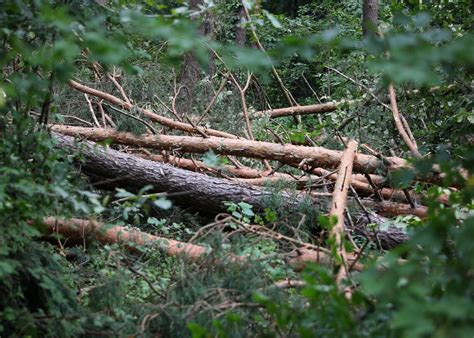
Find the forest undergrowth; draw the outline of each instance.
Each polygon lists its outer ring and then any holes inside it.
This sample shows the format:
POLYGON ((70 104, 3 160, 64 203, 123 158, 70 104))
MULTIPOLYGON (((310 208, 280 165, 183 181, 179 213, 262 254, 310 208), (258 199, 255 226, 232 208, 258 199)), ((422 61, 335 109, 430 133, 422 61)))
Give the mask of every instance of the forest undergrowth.
POLYGON ((474 239, 473 68, 472 4, 462 2, 358 1, 187 1, 17 1, 0 1, 0 67, 0 337, 87 337, 104 336, 149 337, 471 337, 474 331, 474 239), (368 32, 362 29, 363 6, 377 4, 376 24, 368 32))

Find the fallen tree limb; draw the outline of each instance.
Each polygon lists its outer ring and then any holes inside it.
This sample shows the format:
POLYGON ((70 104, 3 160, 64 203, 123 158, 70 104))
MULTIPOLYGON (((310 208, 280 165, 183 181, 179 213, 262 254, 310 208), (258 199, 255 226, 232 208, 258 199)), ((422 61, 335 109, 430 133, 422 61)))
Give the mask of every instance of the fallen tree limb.
MULTIPOLYGON (((330 215, 336 217, 337 221, 331 230, 331 236, 334 240, 337 254, 341 261, 336 278, 336 282, 340 285, 345 278, 349 275, 349 270, 347 255, 343 241, 346 234, 344 224, 344 215, 347 205, 347 198, 352 172, 353 164, 357 149, 357 142, 353 140, 350 140, 342 156, 337 178, 334 189, 330 215)), ((344 292, 347 298, 351 298, 351 293, 348 288, 344 292)))
POLYGON ((137 230, 133 230, 120 226, 114 226, 108 227, 96 221, 75 218, 66 220, 49 217, 42 222, 48 226, 48 231, 52 234, 59 234, 67 238, 74 240, 83 240, 91 237, 97 240, 103 244, 111 244, 119 242, 124 243, 129 250, 136 251, 136 246, 127 244, 131 243, 142 246, 151 244, 158 245, 159 250, 170 256, 183 256, 194 261, 200 258, 209 252, 205 247, 156 236, 137 230))
MULTIPOLYGON (((111 129, 90 128, 56 125, 50 129, 65 135, 73 136, 95 141, 109 140, 118 144, 130 145, 159 150, 171 150, 189 153, 205 153, 210 150, 219 154, 240 156, 254 158, 275 160, 298 167, 304 164, 316 167, 333 167, 337 166, 342 156, 342 152, 319 147, 312 147, 296 146, 288 144, 284 145, 267 142, 263 142, 239 139, 240 140, 212 137, 204 138, 185 136, 172 136, 166 135, 138 137, 129 133, 118 132, 111 129)), ((354 162, 354 168, 362 172, 374 172, 385 168, 383 161, 374 156, 358 154, 354 162)), ((408 165, 406 161, 400 158, 387 158, 390 163, 389 170, 394 170, 408 165)))
MULTIPOLYGON (((405 193, 400 189, 387 188, 383 187, 379 188, 377 186, 377 192, 374 191, 374 188, 363 175, 359 174, 353 174, 352 177, 351 184, 355 190, 363 196, 367 196, 373 194, 380 194, 384 199, 396 201, 401 202, 406 202, 407 199, 405 193)), ((317 168, 312 171, 319 175, 327 178, 334 181, 336 180, 338 175, 327 170, 321 168, 317 168)), ((371 182, 377 185, 385 183, 385 179, 381 176, 377 175, 370 175, 371 182)), ((420 200, 422 197, 413 193, 409 192, 410 196, 413 200, 420 200)))
POLYGON ((419 206, 412 208, 409 204, 405 204, 385 201, 383 202, 374 202, 373 200, 365 199, 361 199, 362 203, 367 207, 372 209, 378 213, 382 214, 386 216, 413 215, 422 218, 426 218, 428 214, 428 208, 425 206, 419 206))
MULTIPOLYGON (((208 128, 200 127, 196 127, 190 124, 174 120, 157 114, 149 110, 137 107, 136 107, 139 112, 146 116, 151 120, 169 128, 180 130, 194 134, 202 134, 226 138, 237 139, 238 136, 228 133, 208 128)), ((115 96, 81 84, 76 81, 71 80, 68 82, 70 87, 79 91, 102 99, 110 103, 121 107, 127 110, 131 110, 134 106, 132 103, 121 100, 115 96)))
MULTIPOLYGON (((292 267, 294 271, 299 272, 305 268, 308 263, 316 263, 324 265, 328 265, 333 263, 333 262, 328 255, 320 251, 303 248, 294 250, 294 251, 288 254, 286 261, 286 263, 292 267)), ((363 269, 363 265, 358 262, 354 262, 357 256, 351 253, 347 255, 347 262, 350 266, 354 263, 353 269, 356 271, 360 271, 363 269)))
MULTIPOLYGON (((353 230, 355 234, 362 235, 376 244, 380 248, 386 250, 390 250, 409 239, 406 231, 390 223, 390 220, 373 212, 361 213, 356 218, 353 230), (387 231, 380 231, 381 225, 385 226, 389 223, 387 231), (390 232, 390 237, 385 235, 390 232)), ((354 213, 351 214, 355 217, 354 213)))
MULTIPOLYGON (((316 168, 312 170, 312 173, 318 176, 327 178, 334 181, 337 179, 337 172, 335 171, 330 171, 326 169, 322 168, 316 168)), ((380 175, 370 174, 370 178, 374 183, 378 185, 383 186, 387 183, 387 179, 384 177, 380 175)), ((365 175, 361 174, 357 174, 353 173, 351 178, 351 182, 356 180, 365 183, 369 183, 365 175)))
POLYGON ((165 163, 184 169, 199 172, 209 172, 218 175, 232 175, 237 178, 248 179, 255 179, 277 177, 284 179, 295 180, 292 176, 287 174, 276 172, 271 173, 269 170, 262 171, 248 167, 242 167, 238 168, 228 165, 221 165, 217 167, 210 167, 201 161, 188 159, 170 155, 167 156, 150 154, 145 157, 153 161, 165 163))
POLYGON ((391 109, 395 124, 400 135, 414 157, 421 158, 421 155, 419 151, 415 140, 410 138, 411 132, 407 123, 404 127, 404 125, 400 114, 398 108, 395 91, 393 85, 394 84, 390 84, 388 89, 390 100, 391 105, 391 109))
MULTIPOLYGON (((151 161, 139 157, 103 147, 88 141, 77 143, 73 138, 58 134, 53 134, 58 143, 57 147, 74 154, 81 154, 84 161, 81 165, 81 171, 92 179, 101 182, 101 187, 112 189, 119 187, 135 191, 147 185, 153 186, 152 192, 166 192, 172 194, 171 199, 181 205, 198 209, 203 213, 216 214, 227 210, 223 202, 230 201, 237 203, 243 201, 253 205, 256 212, 268 206, 274 194, 262 188, 233 182, 225 179, 213 177, 173 167, 169 165, 151 161)), ((301 194, 292 194, 288 192, 279 191, 280 208, 297 208, 305 198, 312 198, 314 207, 323 210, 328 210, 329 201, 326 196, 317 196, 301 194)), ((394 237, 394 242, 398 241, 398 236, 391 236, 390 229, 383 233, 390 238, 394 237)), ((377 207, 377 202, 369 201, 372 207, 377 207)), ((410 212, 408 205, 404 212, 410 212)))
MULTIPOLYGON (((295 183, 302 185, 323 177, 335 181, 337 177, 337 173, 331 173, 330 171, 320 168, 313 169, 315 176, 311 177, 306 176, 298 178, 288 174, 276 172, 271 173, 268 171, 263 171, 247 167, 238 168, 228 165, 222 165, 218 167, 210 167, 201 161, 188 159, 171 155, 166 156, 151 154, 146 154, 145 158, 155 161, 165 163, 184 169, 199 172, 207 172, 219 175, 234 175, 241 182, 254 185, 263 185, 266 183, 281 180, 291 183, 295 183)), ((367 180, 363 174, 352 174, 352 181, 356 180, 362 183, 368 184, 367 180)), ((372 180, 378 184, 384 184, 385 178, 378 175, 370 175, 372 180)), ((367 193, 367 188, 362 190, 367 193)), ((357 184, 355 188, 357 189, 357 184)))
POLYGON ((291 184, 296 184, 296 189, 302 189, 306 188, 308 184, 318 178, 316 177, 303 177, 299 179, 291 177, 289 174, 288 177, 282 176, 273 176, 258 178, 245 179, 239 178, 231 179, 237 182, 241 182, 245 184, 259 186, 264 186, 272 183, 283 182, 291 184))
MULTIPOLYGON (((174 257, 182 257, 195 262, 212 251, 204 246, 174 240, 149 234, 136 229, 130 229, 120 226, 107 226, 97 221, 74 218, 66 220, 52 217, 48 217, 43 222, 47 227, 48 234, 58 234, 66 239, 74 242, 81 243, 89 239, 97 240, 103 244, 123 243, 128 250, 132 252, 138 251, 136 245, 143 246, 152 245, 167 255, 174 257)), ((327 253, 311 249, 302 248, 288 254, 289 259, 285 262, 297 272, 303 270, 308 262, 316 263, 324 265, 328 265, 332 264, 332 259, 327 253)), ((230 255, 231 260, 236 262, 243 261, 248 257, 242 256, 230 255)), ((360 272, 363 268, 361 264, 356 264, 355 269, 360 272)), ((350 259, 354 260, 355 255, 351 255, 350 259)))
POLYGON ((258 111, 252 114, 252 119, 260 118, 267 115, 271 118, 275 118, 287 116, 304 115, 313 114, 317 114, 335 111, 338 106, 338 102, 330 102, 326 103, 301 106, 297 106, 281 108, 261 111, 258 111))
MULTIPOLYGON (((264 172, 249 167, 237 168, 232 166, 224 165, 216 168, 207 166, 204 162, 200 161, 182 158, 175 156, 151 155, 147 155, 146 158, 159 162, 165 163, 188 170, 199 172, 208 172, 218 176, 231 174, 235 176, 234 181, 252 185, 263 186, 270 183, 275 183, 281 181, 292 184, 296 184, 297 188, 302 189, 306 188, 309 184, 319 180, 323 177, 335 181, 337 178, 337 174, 321 168, 314 169, 312 173, 318 173, 319 176, 303 177, 297 178, 287 174, 275 172, 270 176, 268 176, 268 171, 264 172)), ((351 174, 351 184, 363 197, 374 193, 373 189, 367 181, 363 174, 351 174)), ((401 189, 380 188, 379 193, 386 199, 402 202, 406 202, 406 197, 401 189)), ((384 183, 384 177, 377 175, 371 175, 371 179, 379 183, 384 183)), ((413 199, 419 199, 419 197, 411 193, 413 199)))

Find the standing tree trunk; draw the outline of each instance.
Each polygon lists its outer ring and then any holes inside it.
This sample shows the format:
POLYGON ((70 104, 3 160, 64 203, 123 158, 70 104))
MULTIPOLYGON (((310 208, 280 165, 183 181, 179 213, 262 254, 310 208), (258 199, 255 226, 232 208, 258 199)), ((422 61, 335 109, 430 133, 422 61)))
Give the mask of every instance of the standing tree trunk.
MULTIPOLYGON (((184 53, 180 79, 180 83, 184 88, 181 95, 182 95, 178 103, 178 112, 182 114, 188 113, 192 113, 192 109, 194 105, 196 84, 201 80, 201 68, 199 63, 193 55, 192 53, 184 53)), ((209 12, 205 12, 201 25, 200 24, 198 31, 201 36, 213 37, 214 33, 214 20, 212 16, 209 12)), ((189 0, 189 9, 193 11, 199 10, 199 6, 203 5, 203 0, 189 0)), ((215 71, 215 67, 212 54, 209 54, 209 62, 206 71, 212 75, 215 71)))
POLYGON ((245 46, 246 40, 246 33, 245 29, 242 24, 245 19, 245 10, 241 4, 238 14, 239 21, 237 22, 235 30, 235 41, 236 45, 241 47, 245 46))
POLYGON ((363 0, 363 14, 362 25, 363 35, 366 36, 376 33, 378 24, 378 0, 363 0))

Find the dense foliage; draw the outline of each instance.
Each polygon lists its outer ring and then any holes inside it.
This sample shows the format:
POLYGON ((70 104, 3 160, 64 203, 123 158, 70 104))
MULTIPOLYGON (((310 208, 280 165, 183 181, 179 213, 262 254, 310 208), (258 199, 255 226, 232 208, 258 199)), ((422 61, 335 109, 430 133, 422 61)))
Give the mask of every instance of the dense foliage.
MULTIPOLYGON (((202 1, 198 9, 183 1, 98 1, 8 0, 0 2, 0 210, 0 336, 147 336, 240 337, 254 336, 349 337, 466 337, 474 335, 474 177, 472 72, 474 68, 474 38, 471 32, 472 3, 440 1, 435 4, 399 0, 381 4, 379 25, 383 34, 362 37, 360 1, 243 1, 251 21, 241 17, 239 0, 202 1), (410 157, 385 107, 387 83, 395 83, 400 105, 425 157, 414 162, 414 170, 397 172, 390 180, 403 187, 412 185, 416 176, 428 175, 434 163, 443 174, 443 182, 429 186, 416 182, 414 190, 425 193, 424 203, 430 208, 426 219, 398 218, 411 240, 387 253, 371 242, 362 261, 369 267, 350 280, 357 288, 349 301, 334 280, 332 268, 312 265, 299 274, 289 268, 277 252, 288 248, 277 241, 238 232, 239 224, 256 223, 262 225, 288 223, 277 230, 284 234, 297 233, 300 239, 317 241, 315 231, 332 224, 305 204, 298 210, 278 210, 278 191, 287 186, 271 186, 275 197, 266 210, 257 213, 247 203, 227 203, 227 208, 236 221, 214 232, 203 232, 208 217, 177 206, 166 199, 148 194, 149 187, 109 192, 98 189, 79 174, 81 154, 69 154, 58 147, 48 128, 54 122, 90 120, 90 113, 81 96, 66 86, 74 76, 97 84, 98 89, 115 90, 105 77, 99 78, 96 67, 119 74, 129 95, 136 102, 159 111, 175 105, 177 75, 183 67, 182 56, 191 52, 201 67, 200 80, 190 94, 197 97, 187 119, 205 110, 210 96, 231 70, 243 87, 250 71, 255 77, 246 94, 250 111, 266 110, 268 104, 287 107, 286 100, 270 70, 274 64, 282 80, 299 104, 344 100, 335 112, 305 116, 298 125, 291 117, 276 120, 262 119, 254 122, 254 133, 257 140, 274 140, 269 127, 285 142, 303 142, 308 135, 319 144, 341 147, 333 136, 340 133, 368 144, 384 154, 410 157), (43 220, 51 216, 65 218, 78 217, 100 219, 105 223, 124 225, 183 241, 195 239, 213 251, 205 258, 195 263, 164 255, 152 247, 136 247, 132 254, 123 244, 69 243, 59 236, 47 236, 43 220), (215 32, 214 36, 201 36, 198 18, 211 13, 215 32), (304 280, 304 288, 287 290, 273 284, 285 278, 304 280), (237 27, 246 30, 246 46, 235 45, 237 27), (246 254, 253 259, 235 263, 232 254, 246 254), (254 31, 269 55, 257 49, 254 31), (437 197, 448 192, 449 203, 442 204, 437 197)), ((228 80, 209 114, 208 123, 244 136, 239 94, 228 80)), ((139 113, 134 120, 119 112, 108 110, 119 129, 139 134, 148 131, 139 113)), ((226 161, 209 152, 201 160, 217 167, 226 161)), ((354 238, 362 246, 366 238, 354 238)))

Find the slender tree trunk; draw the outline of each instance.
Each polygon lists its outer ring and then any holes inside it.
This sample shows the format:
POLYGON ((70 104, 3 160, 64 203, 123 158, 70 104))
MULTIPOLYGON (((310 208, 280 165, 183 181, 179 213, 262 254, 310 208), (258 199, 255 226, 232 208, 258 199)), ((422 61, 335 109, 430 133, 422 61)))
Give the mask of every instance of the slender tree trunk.
POLYGON ((362 25, 363 35, 365 36, 376 33, 378 24, 378 6, 379 8, 378 0, 363 0, 363 12, 362 25))
POLYGON ((246 41, 246 33, 245 29, 242 25, 242 22, 245 18, 245 11, 242 4, 241 4, 238 14, 239 21, 238 22, 235 29, 235 42, 237 46, 241 46, 242 47, 245 45, 246 41))
MULTIPOLYGON (((187 113, 191 113, 194 106, 196 85, 201 79, 201 66, 192 53, 184 53, 180 77, 180 84, 185 88, 182 92, 180 99, 178 102, 178 112, 183 114, 187 113)), ((198 31, 201 36, 213 37, 214 33, 214 19, 210 13, 206 12, 200 25, 198 31)), ((189 9, 193 11, 199 10, 199 6, 203 5, 203 0, 189 0, 189 9)), ((215 65, 213 59, 213 55, 209 53, 209 62, 206 71, 209 75, 215 73, 215 65)))

